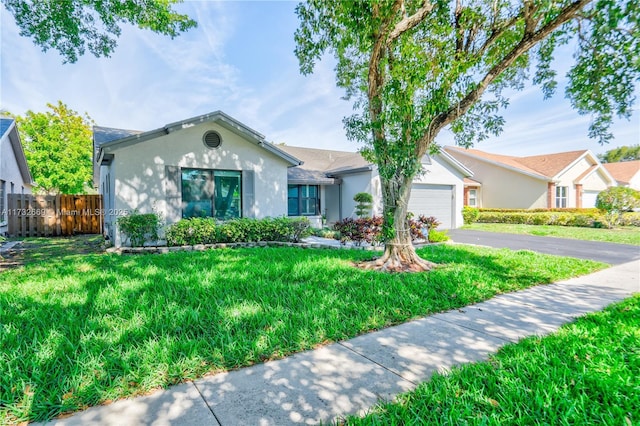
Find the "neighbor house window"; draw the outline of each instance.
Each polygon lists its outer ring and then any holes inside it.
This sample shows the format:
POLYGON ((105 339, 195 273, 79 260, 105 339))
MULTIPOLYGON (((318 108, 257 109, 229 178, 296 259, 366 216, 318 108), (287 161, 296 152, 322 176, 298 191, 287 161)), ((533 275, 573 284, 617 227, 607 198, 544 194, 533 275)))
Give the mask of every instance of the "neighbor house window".
POLYGON ((213 217, 223 220, 241 217, 241 171, 235 171, 197 169, 182 169, 181 177, 182 181, 182 218, 201 217, 213 217))
POLYGON ((564 186, 557 186, 556 189, 556 198, 555 207, 558 208, 566 208, 567 206, 567 199, 568 187, 564 186))
POLYGON ((320 215, 320 209, 319 186, 315 185, 288 185, 288 215, 291 216, 320 215))
POLYGON ((6 212, 6 183, 4 180, 0 180, 0 222, 5 222, 7 217, 6 212))
POLYGON ((477 207, 477 189, 469 189, 468 194, 468 206, 475 207, 477 207))

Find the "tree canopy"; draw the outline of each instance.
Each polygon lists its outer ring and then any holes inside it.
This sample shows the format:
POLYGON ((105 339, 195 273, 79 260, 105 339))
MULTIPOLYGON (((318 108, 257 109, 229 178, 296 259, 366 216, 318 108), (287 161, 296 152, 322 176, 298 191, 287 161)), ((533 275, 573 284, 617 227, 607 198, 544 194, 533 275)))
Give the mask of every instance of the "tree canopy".
POLYGON ((603 154, 598 155, 601 162, 606 163, 640 160, 640 145, 633 145, 631 146, 623 146, 609 150, 603 154))
POLYGON ((92 134, 91 127, 94 123, 87 114, 81 116, 59 100, 57 105, 47 104, 49 111, 40 113, 29 110, 24 117, 16 116, 17 123, 27 162, 36 185, 35 190, 42 193, 53 194, 80 194, 89 192, 93 189, 92 134))
POLYGON ((376 163, 381 178, 386 247, 385 254, 375 265, 383 269, 427 269, 433 266, 418 258, 410 244, 406 215, 412 179, 422 171, 421 157, 436 148, 435 138, 443 128, 450 126, 459 145, 467 146, 500 132, 504 123, 499 111, 509 104, 505 89, 522 89, 528 79, 539 85, 546 96, 551 96, 557 88, 554 54, 560 46, 575 45, 574 64, 568 74, 567 96, 578 113, 591 114, 590 136, 604 143, 612 138, 608 128, 615 116, 630 117, 640 66, 640 12, 635 0, 450 0, 400 0, 336 1, 310 0, 297 6, 300 25, 295 35, 296 51, 302 74, 312 73, 315 64, 328 52, 336 58, 336 82, 354 102, 355 113, 344 120, 348 137, 364 143, 363 154, 376 163))
POLYGON ((2 0, 5 7, 14 17, 22 35, 32 38, 33 42, 45 51, 51 48, 58 50, 64 61, 73 63, 87 50, 97 57, 109 56, 117 46, 116 40, 121 34, 121 25, 128 23, 173 38, 198 24, 186 15, 175 12, 172 6, 182 0, 6 0, 2 0))

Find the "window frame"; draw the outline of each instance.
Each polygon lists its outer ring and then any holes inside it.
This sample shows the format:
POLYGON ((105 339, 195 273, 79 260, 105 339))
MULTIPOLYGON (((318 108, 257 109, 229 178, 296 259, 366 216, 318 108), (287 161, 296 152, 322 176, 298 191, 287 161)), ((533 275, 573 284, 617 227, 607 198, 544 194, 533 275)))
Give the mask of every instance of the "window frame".
POLYGON ((243 172, 240 170, 218 169, 196 168, 180 168, 180 197, 182 205, 181 212, 181 218, 205 217, 226 220, 243 217, 243 172), (238 187, 233 189, 238 191, 237 203, 235 197, 232 198, 231 204, 237 204, 237 211, 237 215, 228 216, 227 212, 233 209, 229 208, 222 210, 216 208, 216 195, 218 191, 216 184, 216 178, 221 178, 223 175, 216 176, 216 172, 221 173, 230 173, 237 174, 237 176, 226 176, 229 177, 237 178, 238 187), (210 183, 211 187, 205 189, 200 193, 210 192, 210 197, 200 197, 199 200, 185 200, 185 174, 190 172, 203 172, 208 175, 207 179, 210 183), (210 204, 204 215, 187 214, 188 204, 198 201, 204 204, 210 204), (225 212, 223 217, 218 216, 220 211, 225 212))
POLYGON ((320 200, 320 185, 298 184, 289 184, 287 187, 287 216, 319 216, 321 211, 320 200), (313 213, 303 212, 303 207, 306 203, 308 207, 308 203, 303 202, 309 200, 313 200, 312 204, 316 207, 313 213), (295 204, 297 207, 297 211, 293 215, 290 209, 290 204, 292 200, 295 200, 295 204), (315 196, 313 197, 308 196, 310 187, 315 188, 315 196), (297 195, 290 197, 289 192, 292 188, 296 188, 297 195), (303 196, 303 188, 306 188, 307 192, 307 196, 303 196))
POLYGON ((555 208, 567 208, 568 198, 568 186, 556 186, 555 195, 555 208))
POLYGON ((478 189, 476 188, 469 188, 468 193, 468 206, 473 207, 478 207, 478 189), (472 203, 473 200, 473 205, 472 203))

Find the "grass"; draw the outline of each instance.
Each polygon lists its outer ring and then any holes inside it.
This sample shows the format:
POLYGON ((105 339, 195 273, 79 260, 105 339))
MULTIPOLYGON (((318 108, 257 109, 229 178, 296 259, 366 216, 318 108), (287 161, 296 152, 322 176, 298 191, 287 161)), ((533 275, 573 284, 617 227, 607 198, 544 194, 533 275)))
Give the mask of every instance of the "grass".
POLYGON ((412 392, 400 396, 396 403, 379 406, 364 418, 349 417, 346 421, 346 425, 408 425, 423 424, 446 425, 530 425, 534 424, 581 425, 636 425, 640 424, 640 294, 602 311, 584 316, 547 337, 531 337, 504 347, 488 361, 454 368, 448 375, 438 374, 412 392))
POLYGON ((640 246, 640 230, 636 227, 625 227, 613 229, 572 227, 547 225, 502 224, 498 223, 473 223, 464 226, 463 229, 483 231, 533 235, 575 239, 591 241, 596 241, 636 245, 640 246))
POLYGON ((606 266, 596 262, 543 255, 530 252, 443 245, 421 248, 419 254, 444 266, 427 274, 386 274, 355 269, 351 264, 372 255, 365 251, 283 248, 226 249, 201 252, 181 252, 158 255, 123 256, 102 254, 78 255, 33 262, 0 275, 0 424, 45 419, 127 396, 138 395, 210 373, 246 366, 355 336, 432 313, 461 307, 499 294, 590 272, 606 266))
POLYGON ((71 237, 39 238, 25 238, 21 240, 21 244, 0 259, 0 271, 22 265, 59 259, 63 257, 80 256, 87 254, 100 252, 104 243, 103 237, 99 235, 80 235, 71 237))

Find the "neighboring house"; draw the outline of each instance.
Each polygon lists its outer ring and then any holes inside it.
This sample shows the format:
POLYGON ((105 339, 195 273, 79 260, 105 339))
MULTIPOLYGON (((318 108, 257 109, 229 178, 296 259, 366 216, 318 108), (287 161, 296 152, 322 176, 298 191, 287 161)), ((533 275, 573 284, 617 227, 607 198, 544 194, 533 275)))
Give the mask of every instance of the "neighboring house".
POLYGON ((0 143, 0 235, 4 235, 8 230, 8 215, 15 213, 8 210, 8 194, 14 193, 21 194, 31 193, 33 182, 26 160, 20 139, 16 123, 13 118, 0 117, 0 134, 1 138, 0 143))
POLYGON ((465 182, 465 205, 473 205, 486 208, 504 208, 523 209, 546 208, 585 208, 594 207, 597 195, 601 191, 612 186, 617 186, 617 182, 591 151, 585 150, 534 156, 520 157, 493 154, 474 149, 465 149, 457 147, 444 147, 446 151, 472 171, 475 182, 469 181, 465 182))
POLYGON ((617 182, 619 186, 623 186, 632 188, 636 190, 640 190, 640 160, 633 161, 629 161, 610 163, 603 163, 603 165, 617 182))
MULTIPOLYGON (((155 130, 143 132, 94 126, 94 184, 104 199, 105 231, 117 247, 121 244, 121 236, 117 229, 117 217, 135 210, 141 213, 160 212, 168 225, 184 218, 202 216, 214 217, 222 220, 239 217, 307 216, 315 227, 322 227, 323 215, 329 224, 355 215, 354 194, 366 191, 374 196, 373 214, 381 214, 382 208, 380 181, 376 168, 357 153, 272 145, 260 134, 222 112, 218 111, 167 125, 155 130)), ((416 216, 421 214, 438 217, 444 229, 462 226, 463 179, 472 175, 470 171, 448 154, 444 153, 423 157, 423 172, 414 182, 409 208, 416 216)))
MULTIPOLYGON (((356 203, 353 199, 354 195, 360 192, 370 193, 373 197, 372 214, 382 215, 382 196, 380 179, 376 166, 367 161, 358 153, 287 146, 279 146, 282 150, 303 161, 303 165, 289 169, 289 198, 288 211, 289 215, 324 215, 329 224, 347 217, 356 217, 356 203)), ((463 180, 473 173, 445 152, 431 156, 426 156, 422 159, 423 173, 414 180, 408 210, 418 216, 422 214, 438 218, 442 228, 455 228, 462 225, 463 187, 463 180)))
POLYGON ((169 225, 184 217, 211 216, 218 218, 283 216, 287 214, 287 168, 300 164, 299 160, 291 156, 265 140, 264 136, 225 114, 218 111, 181 121, 147 132, 130 131, 94 126, 94 159, 99 171, 96 181, 99 192, 103 195, 105 231, 117 247, 121 245, 121 236, 117 229, 117 217, 135 210, 141 213, 159 212, 169 225))

